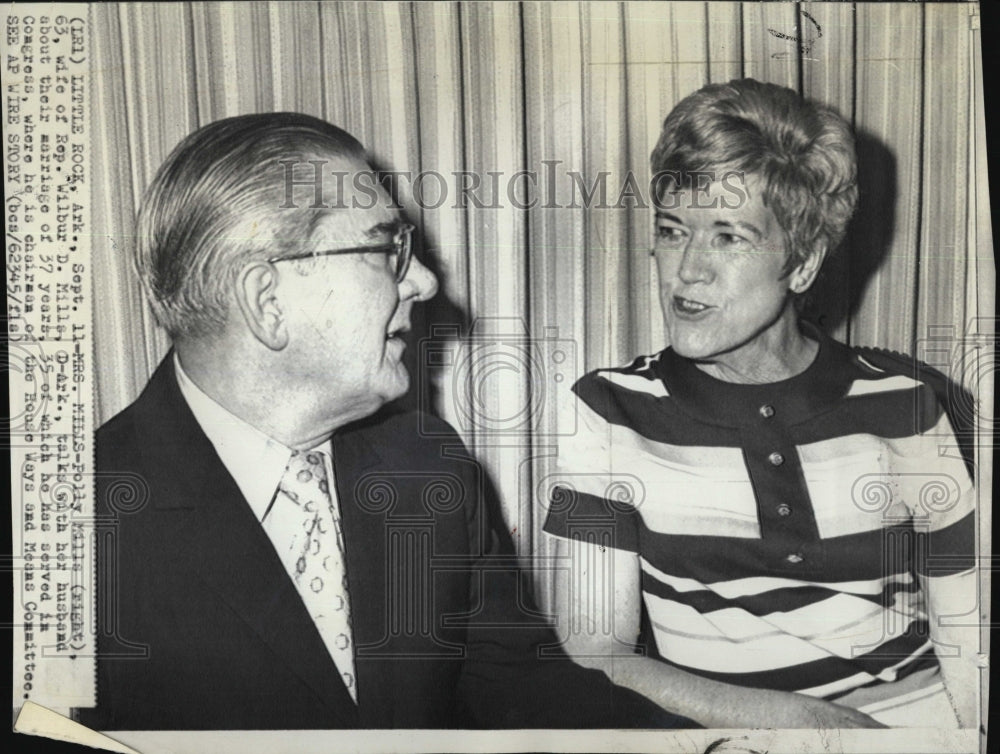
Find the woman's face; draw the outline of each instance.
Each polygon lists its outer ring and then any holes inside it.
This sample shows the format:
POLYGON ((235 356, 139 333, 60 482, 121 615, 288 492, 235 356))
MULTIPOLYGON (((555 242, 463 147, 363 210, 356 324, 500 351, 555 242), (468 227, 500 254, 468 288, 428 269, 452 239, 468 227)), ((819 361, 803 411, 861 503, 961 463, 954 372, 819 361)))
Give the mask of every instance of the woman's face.
POLYGON ((802 265, 785 274, 788 254, 785 237, 772 211, 763 204, 761 185, 753 178, 733 180, 734 174, 713 183, 705 190, 682 190, 666 194, 657 209, 654 250, 659 273, 660 297, 670 344, 678 354, 689 359, 717 363, 742 373, 751 372, 756 360, 769 361, 781 353, 796 318, 789 289, 795 284, 797 292, 808 287, 814 274, 802 288, 802 265))

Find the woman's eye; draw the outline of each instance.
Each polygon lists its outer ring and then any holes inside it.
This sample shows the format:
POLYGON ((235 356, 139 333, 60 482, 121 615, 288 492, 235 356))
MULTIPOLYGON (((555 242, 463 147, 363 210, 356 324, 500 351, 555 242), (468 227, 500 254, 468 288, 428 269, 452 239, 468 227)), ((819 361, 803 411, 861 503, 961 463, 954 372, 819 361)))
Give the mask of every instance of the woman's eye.
POLYGON ((728 233, 722 233, 716 237, 718 245, 722 248, 741 248, 750 247, 751 245, 749 241, 741 236, 728 233))
POLYGON ((674 243, 678 242, 684 238, 685 234, 683 230, 679 228, 671 226, 657 226, 656 231, 657 239, 669 243, 674 243))

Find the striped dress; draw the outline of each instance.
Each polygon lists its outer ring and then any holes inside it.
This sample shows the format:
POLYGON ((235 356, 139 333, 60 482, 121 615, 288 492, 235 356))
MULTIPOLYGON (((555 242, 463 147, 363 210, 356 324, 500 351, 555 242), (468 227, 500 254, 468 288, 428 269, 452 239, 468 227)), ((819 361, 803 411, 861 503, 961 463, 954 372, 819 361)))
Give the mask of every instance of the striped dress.
POLYGON ((641 569, 642 613, 640 644, 648 655, 695 674, 732 684, 798 692, 833 700, 895 681, 936 672, 925 601, 915 575, 944 576, 970 570, 974 566, 975 499, 970 477, 948 418, 927 380, 930 372, 895 354, 847 347, 816 332, 820 352, 807 371, 782 382, 760 385, 729 384, 712 378, 669 349, 621 368, 593 371, 574 385, 576 433, 562 447, 545 526, 547 533, 637 553, 641 569))

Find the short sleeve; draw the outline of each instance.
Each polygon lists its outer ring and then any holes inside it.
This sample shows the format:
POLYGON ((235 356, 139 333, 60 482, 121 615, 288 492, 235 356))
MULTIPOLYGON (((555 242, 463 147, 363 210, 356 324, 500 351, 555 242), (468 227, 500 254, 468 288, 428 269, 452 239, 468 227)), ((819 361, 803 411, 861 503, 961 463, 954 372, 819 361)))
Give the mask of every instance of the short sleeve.
POLYGON ((543 531, 564 539, 579 540, 617 549, 637 552, 641 520, 636 508, 642 489, 641 481, 613 466, 609 425, 596 410, 579 396, 588 375, 575 385, 567 408, 575 413, 575 432, 561 439, 555 472, 546 477, 543 487, 548 509, 543 531))
POLYGON ((927 576, 948 576, 968 570, 976 566, 976 492, 962 451, 944 407, 938 402, 933 391, 928 388, 923 391, 921 412, 924 418, 917 434, 894 442, 894 479, 898 495, 910 511, 916 532, 925 538, 926 544, 915 560, 917 573, 927 576))

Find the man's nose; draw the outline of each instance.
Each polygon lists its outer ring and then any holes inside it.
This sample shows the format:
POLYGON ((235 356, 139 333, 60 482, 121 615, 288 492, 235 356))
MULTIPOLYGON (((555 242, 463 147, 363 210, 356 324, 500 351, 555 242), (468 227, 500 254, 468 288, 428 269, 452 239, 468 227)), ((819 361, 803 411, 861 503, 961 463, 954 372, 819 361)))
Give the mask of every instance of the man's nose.
POLYGON ((406 276, 400 283, 400 298, 406 300, 425 301, 431 299, 436 293, 438 289, 438 281, 434 273, 424 265, 414 256, 411 260, 406 276))
POLYGON ((701 282, 711 282, 714 278, 712 251, 699 245, 695 238, 691 238, 683 251, 677 273, 679 279, 686 284, 691 284, 701 282))

